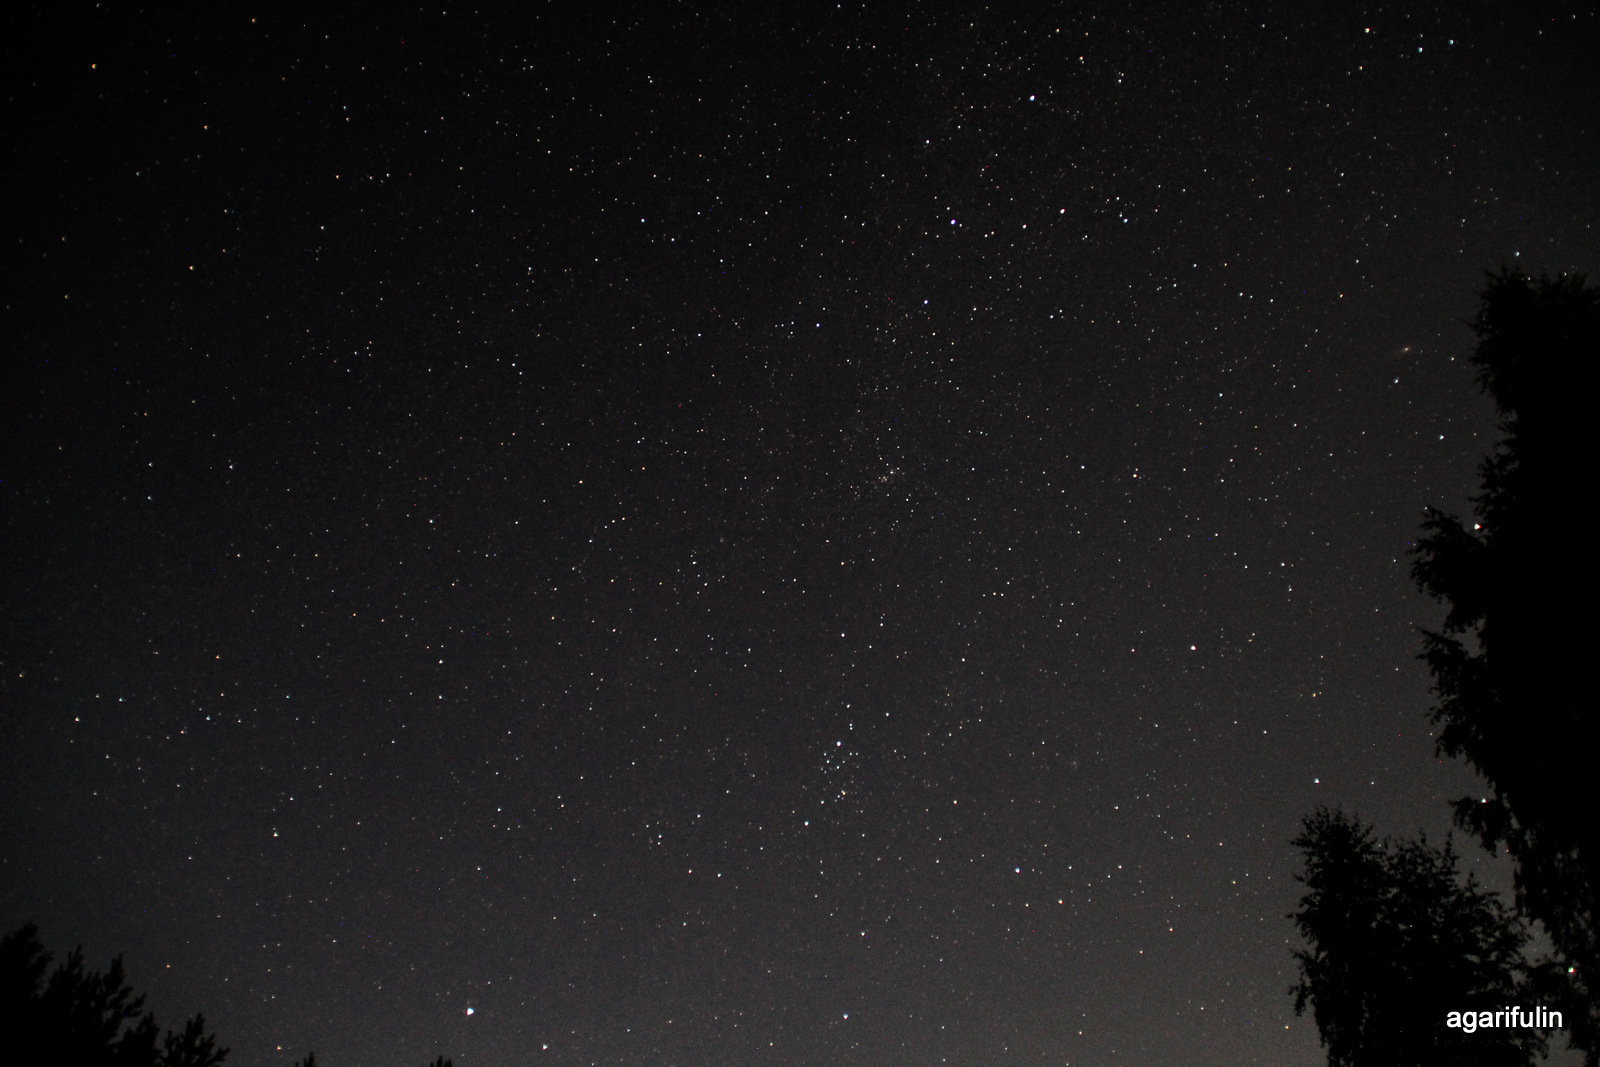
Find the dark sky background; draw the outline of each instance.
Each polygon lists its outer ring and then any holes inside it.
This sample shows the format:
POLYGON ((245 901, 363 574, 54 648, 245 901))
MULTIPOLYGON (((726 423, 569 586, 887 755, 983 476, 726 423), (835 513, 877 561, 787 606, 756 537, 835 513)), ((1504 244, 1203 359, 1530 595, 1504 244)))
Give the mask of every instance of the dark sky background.
POLYGON ((158 16, 119 2, 17 18, 7 32, 6 234, 0 488, 5 567, 0 747, 0 918, 103 963, 120 950, 163 1024, 203 1009, 239 1066, 284 1065, 313 1048, 326 1065, 501 1064, 1310 1064, 1322 1060, 1313 1024, 1292 1014, 1296 822, 1318 801, 1353 806, 1389 832, 1442 831, 1467 772, 1434 759, 1416 627, 1442 614, 1410 587, 1407 554, 1426 502, 1462 510, 1496 429, 1466 361, 1483 270, 1599 268, 1596 13, 1530 4, 1102 4, 1026 10, 818 5, 788 14, 664 1, 631 9, 584 2, 290 20, 273 13, 158 16))

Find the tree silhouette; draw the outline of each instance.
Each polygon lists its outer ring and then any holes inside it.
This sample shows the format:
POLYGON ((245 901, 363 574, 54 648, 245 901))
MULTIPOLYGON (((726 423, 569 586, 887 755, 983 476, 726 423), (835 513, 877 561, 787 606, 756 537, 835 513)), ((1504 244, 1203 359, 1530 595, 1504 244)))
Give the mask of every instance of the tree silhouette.
POLYGON ((1488 1029, 1469 1034, 1445 1025, 1449 1011, 1501 1009, 1518 1003, 1527 977, 1523 954, 1527 930, 1495 895, 1459 875, 1456 853, 1449 842, 1439 849, 1422 840, 1375 840, 1372 828, 1343 812, 1320 807, 1306 818, 1293 844, 1305 853, 1305 871, 1298 878, 1307 888, 1293 919, 1310 947, 1295 953, 1302 976, 1294 989, 1297 1015, 1310 1006, 1331 1067, 1423 1067, 1507 1067, 1535 1063, 1546 1044, 1544 1031, 1522 1028, 1488 1029))
MULTIPOLYGON (((114 959, 105 974, 84 970, 82 947, 73 951, 46 979, 53 957, 40 943, 36 925, 29 923, 0 940, 0 1041, 0 1063, 32 1066, 49 1064, 53 1067, 218 1067, 229 1053, 205 1027, 203 1015, 196 1014, 180 1032, 161 1032, 152 1015, 144 1011, 145 996, 135 994, 127 983, 121 956, 114 959)), ((318 1067, 313 1052, 295 1067, 318 1067)), ((451 1067, 451 1061, 441 1056, 428 1067, 451 1067)))
POLYGON ((1592 483, 1594 375, 1600 364, 1600 291, 1575 274, 1538 280, 1505 269, 1490 276, 1476 320, 1478 381, 1497 406, 1505 439, 1483 463, 1473 525, 1429 508, 1412 572, 1419 586, 1449 606, 1441 632, 1425 632, 1425 652, 1439 700, 1433 714, 1441 753, 1465 759, 1486 781, 1489 795, 1456 801, 1456 819, 1492 851, 1504 845, 1514 859, 1518 907, 1547 929, 1567 980, 1551 988, 1566 1010, 1573 1046, 1584 1049, 1591 1067, 1600 1062, 1600 804, 1593 744, 1596 720, 1587 660, 1590 636, 1579 619, 1597 608, 1593 559, 1585 556, 1590 524, 1581 514, 1581 489, 1592 483))
POLYGON ((121 957, 114 959, 105 974, 84 969, 82 949, 76 949, 45 979, 52 958, 39 941, 37 927, 29 923, 0 941, 0 1029, 11 1047, 8 1061, 23 1064, 55 1064, 76 1067, 217 1067, 228 1053, 205 1028, 203 1017, 197 1014, 181 1032, 162 1035, 152 1015, 143 1011, 145 999, 127 985, 121 957))

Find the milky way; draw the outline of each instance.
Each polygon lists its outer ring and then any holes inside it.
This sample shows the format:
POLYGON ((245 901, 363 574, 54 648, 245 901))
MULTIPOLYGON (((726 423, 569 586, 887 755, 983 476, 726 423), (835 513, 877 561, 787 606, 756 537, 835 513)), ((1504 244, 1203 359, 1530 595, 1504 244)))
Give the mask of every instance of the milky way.
POLYGON ((270 14, 166 21, 116 5, 26 23, 27 77, 7 76, 21 131, 5 149, 34 206, 8 216, 3 506, 6 560, 0 917, 102 962, 120 950, 163 1023, 202 1009, 238 1064, 401 1064, 714 1064, 1307 1063, 1321 1059, 1314 1025, 1291 1010, 1296 821, 1318 801, 1353 806, 1388 832, 1440 831, 1471 777, 1434 757, 1417 629, 1441 614, 1411 589, 1408 554, 1426 503, 1462 511, 1496 427, 1471 378, 1469 318, 1486 268, 1595 269, 1595 16, 1463 8, 1101 7, 1040 16, 839 8, 785 20, 659 4, 640 12, 567 3, 517 17, 447 10, 371 22, 329 14, 305 25, 270 14))

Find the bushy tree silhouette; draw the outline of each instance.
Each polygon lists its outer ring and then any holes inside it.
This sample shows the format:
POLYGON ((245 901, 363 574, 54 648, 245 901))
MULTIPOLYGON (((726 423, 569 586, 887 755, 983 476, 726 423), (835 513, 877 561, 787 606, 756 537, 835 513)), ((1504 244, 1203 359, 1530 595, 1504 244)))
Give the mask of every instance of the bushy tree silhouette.
POLYGON ((39 941, 37 927, 29 923, 0 941, 0 1030, 9 1046, 7 1062, 23 1065, 45 1064, 80 1067, 215 1067, 225 1059, 228 1049, 219 1048, 198 1013, 180 1033, 161 1032, 152 1015, 144 1011, 144 999, 127 985, 121 957, 114 959, 105 974, 84 969, 82 948, 75 950, 46 978, 52 958, 39 941))
POLYGON ((1292 842, 1305 853, 1304 896, 1292 916, 1309 947, 1296 953, 1302 977, 1294 990, 1297 1014, 1310 1006, 1331 1067, 1512 1067, 1536 1062, 1547 1043, 1543 1030, 1505 1028, 1468 1033, 1445 1026, 1448 1011, 1501 1009, 1518 1003, 1528 977, 1523 955, 1527 929, 1492 892, 1459 875, 1458 859, 1449 842, 1437 849, 1424 840, 1379 840, 1359 818, 1321 807, 1304 819, 1301 834, 1292 842))
POLYGON ((1505 438, 1484 464, 1472 525, 1430 508, 1412 569, 1416 582, 1449 607, 1441 631, 1425 633, 1425 652, 1439 700, 1433 714, 1441 753, 1466 760, 1487 782, 1487 795, 1456 801, 1456 820, 1492 851, 1504 845, 1514 860, 1518 907, 1548 931, 1565 978, 1549 988, 1566 1012, 1574 1045, 1585 1050, 1590 1067, 1600 1063, 1600 774, 1596 774, 1596 712, 1588 673, 1591 637, 1581 619, 1596 610, 1595 563, 1589 555, 1592 536, 1579 502, 1594 470, 1594 376, 1600 365, 1600 289, 1573 275, 1537 279, 1505 269, 1490 276, 1476 320, 1478 382, 1496 404, 1505 438))

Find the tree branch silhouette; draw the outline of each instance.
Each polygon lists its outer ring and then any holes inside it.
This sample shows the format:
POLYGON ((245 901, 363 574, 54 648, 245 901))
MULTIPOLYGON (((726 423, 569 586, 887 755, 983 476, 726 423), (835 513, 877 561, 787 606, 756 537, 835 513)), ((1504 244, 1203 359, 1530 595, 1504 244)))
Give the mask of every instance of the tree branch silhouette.
POLYGON ((1434 679, 1439 753, 1462 759, 1484 778, 1487 793, 1455 801, 1455 820, 1491 851, 1506 848, 1514 861, 1518 908, 1548 931, 1565 978, 1548 986, 1570 1020, 1572 1045, 1585 1051, 1589 1067, 1600 1065, 1600 806, 1593 744, 1596 719, 1588 674, 1589 634, 1582 622, 1597 606, 1589 520, 1581 514, 1581 489, 1592 481, 1594 377, 1600 362, 1600 291, 1580 275, 1533 278, 1504 268, 1490 276, 1475 320, 1477 382, 1496 404, 1504 439, 1480 467, 1481 491, 1474 501, 1474 523, 1429 508, 1411 571, 1418 586, 1448 606, 1442 629, 1424 632, 1423 657, 1434 679))

